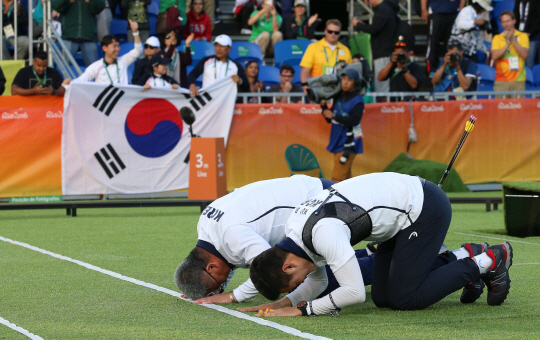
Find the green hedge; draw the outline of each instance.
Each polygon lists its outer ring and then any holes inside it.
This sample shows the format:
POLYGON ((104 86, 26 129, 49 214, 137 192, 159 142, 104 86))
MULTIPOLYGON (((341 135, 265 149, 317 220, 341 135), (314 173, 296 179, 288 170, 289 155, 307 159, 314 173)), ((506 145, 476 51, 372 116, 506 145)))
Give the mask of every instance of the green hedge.
MULTIPOLYGON (((412 160, 405 154, 401 152, 382 172, 394 172, 419 176, 436 184, 438 184, 448 164, 426 160, 412 160)), ((446 192, 471 192, 465 184, 464 184, 456 170, 452 168, 443 185, 442 189, 446 192)))

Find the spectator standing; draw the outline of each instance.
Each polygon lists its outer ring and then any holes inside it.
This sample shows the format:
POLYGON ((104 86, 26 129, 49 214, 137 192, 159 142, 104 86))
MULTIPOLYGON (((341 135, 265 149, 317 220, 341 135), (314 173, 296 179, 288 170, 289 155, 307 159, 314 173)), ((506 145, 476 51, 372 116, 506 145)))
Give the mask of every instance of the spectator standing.
POLYGON ((526 78, 525 60, 527 57, 529 49, 529 38, 527 34, 515 29, 516 18, 513 12, 505 11, 500 15, 501 25, 505 28, 503 32, 493 37, 491 54, 492 59, 495 63, 496 76, 494 86, 494 91, 524 91, 526 78))
POLYGON ((248 23, 248 21, 255 8, 262 4, 263 0, 235 0, 235 6, 233 9, 234 16, 237 22, 241 23, 241 29, 240 33, 243 35, 251 35, 252 31, 251 27, 248 23))
POLYGON ((152 72, 151 58, 155 55, 159 53, 161 49, 160 40, 156 37, 150 37, 145 41, 144 48, 144 57, 136 61, 134 66, 134 70, 131 82, 133 84, 137 84, 142 77, 147 74, 151 74, 152 72))
POLYGON ((101 39, 105 36, 110 34, 110 28, 112 21, 113 15, 110 6, 109 0, 105 0, 105 7, 97 16, 97 30, 98 40, 101 41, 101 39))
POLYGON ((332 174, 332 182, 337 183, 352 177, 351 169, 353 161, 356 155, 363 153, 363 148, 362 131, 360 122, 364 112, 364 106, 363 99, 359 92, 361 88, 359 85, 360 77, 356 70, 350 68, 345 70, 341 77, 341 84, 342 90, 334 99, 334 104, 331 111, 325 103, 321 103, 322 113, 327 122, 332 124, 330 139, 327 150, 334 154, 334 166, 332 174))
MULTIPOLYGON (((398 0, 368 0, 373 8, 374 14, 371 25, 353 18, 352 23, 356 30, 371 34, 371 38, 370 42, 371 46, 374 69, 374 74, 377 75, 383 68, 389 64, 390 60, 388 56, 392 54, 396 38, 397 28, 397 13, 399 9, 398 0)), ((375 76, 374 87, 375 91, 380 92, 389 92, 390 86, 388 81, 382 82, 375 76)))
POLYGON ((186 11, 187 7, 186 0, 160 0, 159 4, 160 4, 158 16, 156 26, 156 32, 159 34, 164 34, 166 29, 171 27, 167 27, 167 12, 170 7, 174 7, 180 12, 179 17, 183 26, 187 21, 186 11))
POLYGON ((15 0, 2 0, 3 7, 2 50, 3 60, 10 60, 12 59, 6 46, 15 46, 15 38, 17 43, 17 58, 24 60, 28 57, 29 40, 27 36, 25 36, 25 28, 28 24, 28 14, 25 8, 22 4, 20 0, 18 0, 16 4, 17 8, 17 36, 15 37, 15 0))
POLYGON ((423 20, 427 23, 429 23, 429 33, 428 52, 427 52, 429 67, 432 72, 438 69, 440 61, 439 59, 444 55, 446 50, 445 48, 446 44, 449 39, 452 28, 459 11, 465 6, 465 0, 421 0, 421 15, 423 20))
POLYGON ((457 42, 453 45, 448 45, 446 54, 442 65, 434 74, 432 78, 432 82, 435 92, 453 92, 476 91, 477 85, 477 64, 463 56, 463 47, 457 42))
POLYGON ((192 96, 198 96, 198 90, 195 81, 202 73, 203 77, 202 87, 204 88, 221 79, 227 77, 231 77, 240 87, 240 92, 249 92, 250 86, 245 74, 243 66, 239 63, 229 58, 229 54, 232 46, 232 41, 228 35, 220 35, 215 38, 214 44, 215 46, 215 55, 202 58, 188 76, 189 89, 192 96))
POLYGON ((168 64, 167 75, 178 81, 183 88, 188 88, 189 84, 187 74, 187 70, 186 66, 191 65, 192 63, 191 49, 190 44, 194 37, 194 33, 190 34, 185 40, 185 52, 178 51, 176 48, 178 43, 174 29, 168 29, 164 40, 165 50, 165 58, 171 58, 172 62, 168 64))
MULTIPOLYGON (((390 61, 378 74, 378 80, 381 81, 389 80, 390 84, 390 92, 410 92, 417 91, 418 87, 422 80, 424 71, 420 65, 410 61, 409 56, 409 50, 404 42, 397 42, 395 46, 393 53, 391 54, 390 61)), ((399 101, 403 100, 408 101, 411 97, 400 98, 402 97, 390 97, 390 101, 399 101)))
POLYGON ((97 60, 97 47, 96 43, 98 42, 96 16, 102 11, 105 6, 105 0, 94 0, 90 1, 82 0, 51 0, 51 7, 61 14, 62 32, 63 30, 62 38, 71 54, 75 56, 80 47, 85 64, 87 67, 97 60))
POLYGON ((318 14, 314 14, 308 19, 306 16, 306 0, 295 0, 294 5, 294 15, 285 18, 281 26, 281 30, 284 40, 293 39, 299 39, 310 40, 315 39, 315 26, 314 24, 318 18, 318 14))
POLYGON ((40 51, 35 53, 32 65, 20 69, 13 81, 11 91, 12 95, 21 95, 25 96, 40 95, 53 95, 64 96, 65 89, 62 85, 63 79, 59 72, 56 69, 48 67, 47 57, 48 57, 46 52, 40 51))
POLYGON ((283 40, 283 36, 280 31, 280 27, 282 22, 282 17, 277 12, 273 4, 273 0, 265 0, 259 10, 254 11, 251 15, 248 24, 252 26, 252 33, 249 41, 257 44, 261 47, 263 58, 267 55, 273 56, 273 45, 277 42, 283 40))
MULTIPOLYGON (((127 18, 132 21, 137 22, 139 26, 139 37, 141 41, 145 41, 149 38, 150 34, 150 26, 147 7, 151 4, 151 0, 121 0, 120 6, 123 12, 127 13, 127 18)), ((133 33, 128 23, 127 32, 127 39, 129 43, 134 41, 133 33)))
POLYGON ((514 7, 514 14, 516 18, 516 25, 519 31, 523 32, 529 35, 529 52, 525 62, 528 67, 532 69, 532 67, 540 62, 540 19, 540 1, 534 0, 516 0, 514 7))
POLYGON ((191 10, 187 14, 187 23, 183 34, 183 38, 186 39, 190 34, 194 33, 194 40, 211 41, 212 32, 210 16, 203 11, 203 0, 193 0, 191 3, 191 10))
POLYGON ((318 41, 309 45, 300 63, 301 69, 301 78, 302 86, 307 90, 307 79, 310 77, 317 77, 326 74, 332 74, 334 66, 338 61, 342 60, 349 64, 352 60, 350 50, 344 45, 338 41, 341 33, 341 22, 336 19, 331 19, 326 22, 325 29, 325 37, 318 41))
MULTIPOLYGON (((294 77, 295 71, 293 67, 289 65, 283 65, 280 69, 280 77, 281 83, 274 85, 270 87, 269 92, 273 92, 288 93, 293 92, 299 93, 303 92, 303 88, 300 85, 292 83, 294 77)), ((281 96, 283 97, 277 97, 276 99, 278 103, 288 103, 288 97, 281 96)), ((290 97, 290 102, 293 103, 301 102, 303 97, 290 97)))
POLYGON ((150 60, 152 72, 144 75, 135 85, 139 85, 144 86, 145 89, 156 88, 167 88, 178 89, 179 85, 177 81, 171 77, 167 75, 168 64, 172 61, 168 58, 164 58, 162 54, 155 54, 150 60))
POLYGON ((478 60, 476 51, 479 49, 485 49, 479 27, 485 24, 487 21, 479 16, 484 12, 494 10, 490 5, 491 0, 472 0, 473 4, 463 8, 459 13, 453 25, 450 38, 447 44, 455 44, 455 42, 459 42, 463 48, 464 56, 473 61, 477 62, 478 60))
POLYGON ((127 68, 138 59, 142 52, 142 45, 139 36, 137 23, 130 21, 132 31, 134 36, 135 46, 131 51, 119 58, 120 46, 117 38, 112 35, 105 36, 101 42, 102 49, 105 55, 104 58, 100 59, 89 66, 81 76, 75 80, 88 82, 93 81, 99 83, 120 84, 127 85, 128 81, 127 68))

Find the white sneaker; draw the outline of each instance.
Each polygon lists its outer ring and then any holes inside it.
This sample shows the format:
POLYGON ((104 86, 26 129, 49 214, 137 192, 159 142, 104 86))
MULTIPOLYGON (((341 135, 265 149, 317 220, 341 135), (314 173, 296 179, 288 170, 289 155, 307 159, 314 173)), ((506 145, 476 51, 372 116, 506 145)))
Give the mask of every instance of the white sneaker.
POLYGON ((243 28, 242 30, 241 28, 240 34, 245 35, 250 35, 252 34, 252 30, 243 28))

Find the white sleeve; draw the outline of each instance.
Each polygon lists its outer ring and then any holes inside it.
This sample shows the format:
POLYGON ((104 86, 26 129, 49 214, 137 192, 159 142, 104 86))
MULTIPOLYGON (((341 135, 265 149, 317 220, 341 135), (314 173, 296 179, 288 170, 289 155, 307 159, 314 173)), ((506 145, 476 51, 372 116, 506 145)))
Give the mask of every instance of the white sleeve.
POLYGON ((328 280, 325 267, 320 267, 308 274, 308 275, 303 283, 298 286, 295 290, 287 295, 291 302, 292 306, 296 306, 299 302, 304 301, 310 301, 314 299, 318 296, 325 290, 328 285, 328 280))
POLYGON ((458 29, 462 31, 466 31, 471 29, 475 27, 475 17, 471 15, 474 10, 470 9, 472 10, 468 11, 460 12, 457 17, 455 21, 455 24, 458 29))
POLYGON ((100 66, 96 63, 92 63, 94 64, 89 65, 83 73, 77 78, 73 80, 87 82, 94 81, 97 75, 97 71, 99 67, 100 66))
POLYGON ((233 291, 235 297, 238 302, 242 302, 255 296, 259 294, 259 293, 252 283, 251 279, 249 279, 241 285, 235 289, 233 291))
POLYGON ((364 302, 366 297, 365 289, 361 272, 356 256, 352 256, 340 269, 333 272, 339 284, 341 286, 327 295, 312 302, 313 311, 316 315, 327 314, 335 310, 337 305, 338 308, 343 308, 347 306, 364 302), (332 299, 329 298, 331 294, 332 299))
POLYGON ((143 51, 142 43, 138 43, 140 44, 134 44, 134 49, 133 49, 129 52, 120 58, 121 62, 127 67, 137 60, 142 53, 143 51))

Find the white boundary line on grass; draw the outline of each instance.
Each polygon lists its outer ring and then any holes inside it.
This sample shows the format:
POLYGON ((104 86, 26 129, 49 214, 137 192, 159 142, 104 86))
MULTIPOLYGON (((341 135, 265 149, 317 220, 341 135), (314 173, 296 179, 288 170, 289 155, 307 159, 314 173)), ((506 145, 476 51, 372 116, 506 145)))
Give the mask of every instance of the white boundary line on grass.
POLYGON ((2 324, 26 336, 31 339, 36 340, 44 340, 44 339, 32 333, 31 333, 25 329, 10 322, 0 317, 0 324, 2 324))
MULTIPOLYGON (((492 239, 506 241, 510 240, 506 238, 488 237, 489 236, 471 234, 458 232, 452 232, 454 233, 462 235, 472 236, 476 237, 492 239)), ((511 242, 516 243, 520 243, 534 245, 540 246, 540 243, 534 243, 516 240, 513 240, 512 238, 511 242)))
MULTIPOLYGON (((48 255, 52 257, 74 263, 83 267, 129 282, 167 294, 176 297, 185 301, 191 302, 192 301, 181 297, 181 294, 172 290, 139 280, 114 272, 93 265, 42 249, 28 244, 16 241, 0 236, 0 240, 48 255)), ((241 312, 228 309, 224 307, 212 304, 201 304, 200 306, 206 307, 239 318, 254 322, 264 326, 268 326, 289 334, 307 339, 318 340, 329 340, 329 338, 324 337, 302 332, 296 329, 273 322, 261 318, 249 316, 241 312)), ((34 338, 38 340, 42 338, 34 338)))

